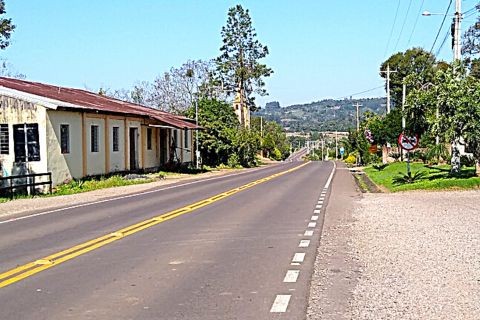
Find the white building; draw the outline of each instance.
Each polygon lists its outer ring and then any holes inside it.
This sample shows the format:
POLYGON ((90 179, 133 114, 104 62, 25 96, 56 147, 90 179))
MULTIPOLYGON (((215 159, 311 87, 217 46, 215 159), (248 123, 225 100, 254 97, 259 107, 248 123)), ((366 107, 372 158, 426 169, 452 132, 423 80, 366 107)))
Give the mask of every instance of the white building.
POLYGON ((189 163, 194 161, 192 131, 198 128, 189 119, 131 103, 118 100, 83 90, 67 88, 20 80, 0 77, 0 176, 8 176, 27 173, 41 173, 52 172, 53 185, 56 185, 72 179, 115 172, 157 168, 169 162, 189 163))

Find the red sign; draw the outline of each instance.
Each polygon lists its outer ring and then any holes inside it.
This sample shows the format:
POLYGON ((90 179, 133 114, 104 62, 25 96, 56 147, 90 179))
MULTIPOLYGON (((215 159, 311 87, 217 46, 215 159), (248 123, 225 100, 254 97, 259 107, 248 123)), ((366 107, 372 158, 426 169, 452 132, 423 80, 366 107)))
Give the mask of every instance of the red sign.
POLYGON ((417 135, 413 136, 408 136, 403 133, 402 133, 399 135, 398 142, 401 148, 407 151, 409 151, 413 150, 418 147, 419 139, 417 135))

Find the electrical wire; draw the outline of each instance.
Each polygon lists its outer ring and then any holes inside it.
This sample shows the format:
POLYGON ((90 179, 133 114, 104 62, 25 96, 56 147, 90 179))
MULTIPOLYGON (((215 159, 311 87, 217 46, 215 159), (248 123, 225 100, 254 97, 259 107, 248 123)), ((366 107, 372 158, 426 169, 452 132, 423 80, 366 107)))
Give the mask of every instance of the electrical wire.
POLYGON ((440 53, 442 49, 450 35, 450 30, 447 30, 447 31, 444 37, 440 46, 437 50, 435 54, 435 56, 439 56, 440 53))
POLYGON ((452 4, 453 0, 450 0, 449 4, 445 13, 441 24, 436 36, 433 44, 430 50, 430 54, 432 53, 435 45, 438 39, 440 33, 443 27, 445 21, 447 17, 449 11, 452 4))
POLYGON ((403 33, 404 28, 410 11, 412 3, 412 0, 410 0, 409 3, 407 10, 402 26, 398 37, 393 51, 395 51, 396 50, 400 40, 403 33))
POLYGON ((396 22, 398 15, 400 4, 400 0, 398 0, 398 4, 396 10, 394 20, 392 27, 387 44, 386 48, 385 49, 384 56, 385 58, 390 44, 390 42, 392 37, 396 22))
POLYGON ((421 4, 419 8, 419 10, 417 14, 416 19, 414 24, 409 38, 407 43, 407 47, 409 47, 410 43, 412 38, 418 22, 419 18, 420 18, 424 3, 425 0, 422 0, 421 4))
POLYGON ((380 86, 373 88, 360 92, 359 92, 345 96, 338 98, 335 100, 339 100, 352 97, 353 96, 355 96, 366 93, 382 88, 384 88, 384 85, 380 86))

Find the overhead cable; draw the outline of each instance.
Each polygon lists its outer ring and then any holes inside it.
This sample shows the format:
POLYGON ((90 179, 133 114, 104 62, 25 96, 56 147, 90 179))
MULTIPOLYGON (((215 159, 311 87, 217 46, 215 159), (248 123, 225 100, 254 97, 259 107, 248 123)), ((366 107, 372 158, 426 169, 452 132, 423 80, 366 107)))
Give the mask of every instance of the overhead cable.
POLYGON ((417 25, 419 18, 423 9, 424 1, 426 0, 422 0, 422 1, 417 14, 416 17, 415 22, 412 29, 410 36, 407 43, 407 47, 408 47, 410 43, 417 25))
POLYGON ((453 1, 454 0, 450 0, 449 4, 445 13, 441 24, 436 36, 433 44, 430 50, 430 54, 432 53, 437 40, 438 40, 439 35, 442 29, 447 16, 453 1))
POLYGON ((393 51, 395 51, 396 50, 399 43, 401 37, 403 33, 404 28, 409 14, 412 3, 412 0, 410 0, 409 3, 407 10, 402 26, 398 37, 393 51))
POLYGON ((396 10, 394 19, 392 27, 387 44, 386 48, 385 49, 384 56, 385 58, 390 44, 390 42, 392 37, 396 22, 398 15, 398 13, 400 5, 400 0, 398 0, 398 4, 396 10))

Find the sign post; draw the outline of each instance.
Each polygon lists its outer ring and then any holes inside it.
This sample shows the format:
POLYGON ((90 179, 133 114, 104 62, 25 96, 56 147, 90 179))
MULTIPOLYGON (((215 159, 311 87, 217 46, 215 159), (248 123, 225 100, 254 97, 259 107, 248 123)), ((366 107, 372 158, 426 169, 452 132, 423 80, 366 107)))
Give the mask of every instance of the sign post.
POLYGON ((408 177, 411 177, 410 162, 409 152, 417 148, 418 147, 419 139, 417 135, 412 136, 408 136, 403 133, 403 132, 399 135, 398 140, 399 145, 403 150, 407 151, 407 173, 408 177))

